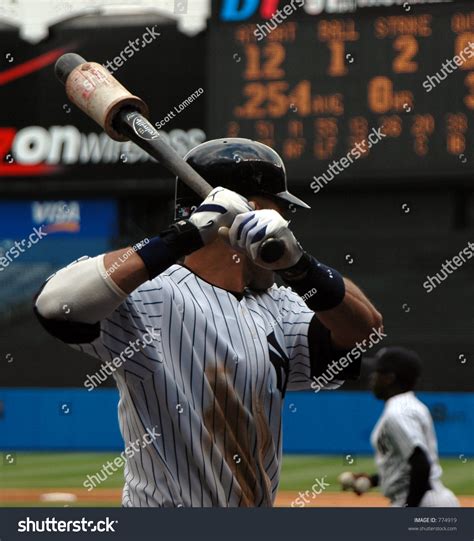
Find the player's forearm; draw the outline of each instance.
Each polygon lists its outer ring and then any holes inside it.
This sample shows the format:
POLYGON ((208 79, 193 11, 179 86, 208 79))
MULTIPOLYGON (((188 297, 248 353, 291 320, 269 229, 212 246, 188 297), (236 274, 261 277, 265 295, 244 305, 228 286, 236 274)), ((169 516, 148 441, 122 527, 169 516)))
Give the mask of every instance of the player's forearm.
POLYGON ((339 272, 318 262, 308 254, 304 254, 300 261, 292 268, 279 272, 285 282, 304 298, 308 307, 317 312, 318 317, 325 327, 330 330, 333 344, 340 349, 351 349, 357 342, 365 340, 373 330, 382 327, 382 317, 361 291, 350 281, 342 277, 339 272))
POLYGON ((89 258, 75 263, 58 271, 44 286, 36 298, 35 306, 39 316, 48 320, 64 320, 67 315, 67 320, 80 323, 94 324, 109 316, 125 299, 127 295, 149 279, 148 272, 142 259, 132 246, 92 258, 89 258))
POLYGON ((143 283, 155 277, 172 265, 182 256, 202 247, 203 243, 198 229, 191 223, 183 221, 172 225, 158 236, 139 244, 90 259, 80 261, 59 271, 47 282, 37 297, 35 305, 39 316, 48 320, 64 320, 63 306, 68 306, 67 319, 74 322, 94 324, 105 318, 117 308, 129 294, 143 283))
POLYGON ((106 254, 105 259, 105 266, 112 271, 110 275, 117 286, 127 293, 131 293, 143 283, 158 276, 182 257, 189 254, 203 246, 203 241, 199 229, 189 221, 182 220, 170 226, 155 237, 139 243, 133 248, 127 248, 106 254))
POLYGON ((35 302, 36 311, 40 320, 57 321, 68 321, 87 324, 94 324, 106 317, 123 302, 127 295, 110 277, 111 268, 107 269, 104 263, 104 255, 91 258, 84 258, 58 271, 46 282, 37 296, 35 302))
POLYGON ((149 274, 142 258, 138 256, 136 248, 129 247, 92 258, 88 258, 61 269, 52 277, 47 282, 37 296, 35 303, 36 312, 40 320, 59 321, 65 320, 78 323, 94 324, 108 317, 127 297, 134 290, 149 279, 149 274))
POLYGON ((110 277, 119 288, 128 294, 145 282, 149 280, 149 275, 143 260, 131 247, 130 247, 105 254, 104 259, 104 266, 110 277))
POLYGON ((357 342, 363 342, 375 330, 382 328, 382 317, 372 304, 363 294, 357 286, 347 279, 344 279, 345 285, 345 293, 344 298, 340 304, 334 308, 326 311, 318 312, 318 316, 321 321, 331 332, 331 338, 336 347, 349 349, 356 345, 357 342))

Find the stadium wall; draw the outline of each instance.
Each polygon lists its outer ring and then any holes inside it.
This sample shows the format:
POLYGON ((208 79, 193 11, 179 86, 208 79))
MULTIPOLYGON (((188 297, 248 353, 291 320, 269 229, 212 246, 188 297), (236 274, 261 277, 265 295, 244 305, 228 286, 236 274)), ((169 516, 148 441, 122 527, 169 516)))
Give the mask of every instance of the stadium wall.
MULTIPOLYGON (((40 451, 113 451, 123 449, 123 443, 118 429, 117 414, 118 392, 114 389, 103 389, 92 392, 72 388, 26 389, 0 388, 0 449, 7 451, 31 450, 40 451)), ((286 398, 283 417, 284 429, 284 453, 316 453, 348 455, 371 454, 369 439, 371 431, 383 407, 369 392, 354 392, 340 391, 315 394, 311 392, 289 393, 286 398)), ((438 437, 440 454, 446 456, 474 456, 474 393, 450 393, 420 392, 419 397, 430 408, 435 424, 438 437)))

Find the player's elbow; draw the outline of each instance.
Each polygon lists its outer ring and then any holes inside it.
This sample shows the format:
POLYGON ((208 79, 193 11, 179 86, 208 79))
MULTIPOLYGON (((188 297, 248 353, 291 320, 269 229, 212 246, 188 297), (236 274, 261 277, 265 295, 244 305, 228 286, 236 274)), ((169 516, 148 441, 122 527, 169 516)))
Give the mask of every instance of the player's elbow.
POLYGON ((34 300, 33 311, 42 327, 52 336, 67 344, 73 344, 90 343, 99 337, 100 333, 100 323, 91 324, 78 322, 68 318, 74 316, 71 308, 72 304, 65 302, 61 302, 57 295, 48 290, 45 291, 45 283, 36 296, 34 300))
POLYGON ((359 325, 355 326, 351 338, 354 344, 359 343, 377 343, 385 336, 384 331, 382 315, 375 309, 372 309, 359 319, 359 325))
POLYGON ((46 284, 44 284, 34 298, 34 311, 37 316, 40 316, 46 319, 59 319, 60 317, 59 303, 57 298, 49 291, 45 291, 44 288, 46 284))
POLYGON ((377 330, 379 329, 383 331, 384 330, 382 313, 378 312, 375 308, 373 308, 371 316, 371 320, 370 327, 372 333, 374 329, 377 330))

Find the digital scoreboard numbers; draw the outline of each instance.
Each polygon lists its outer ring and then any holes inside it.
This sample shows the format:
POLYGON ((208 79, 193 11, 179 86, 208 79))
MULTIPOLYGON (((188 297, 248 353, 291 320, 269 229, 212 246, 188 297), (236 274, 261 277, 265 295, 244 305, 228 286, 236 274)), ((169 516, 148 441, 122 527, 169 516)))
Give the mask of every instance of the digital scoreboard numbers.
POLYGON ((474 160, 474 4, 464 2, 437 6, 413 6, 408 12, 400 6, 382 9, 364 10, 341 16, 294 14, 270 32, 265 20, 241 23, 216 22, 210 26, 208 124, 211 137, 250 137, 270 145, 282 155, 292 178, 308 180, 325 172, 333 161, 351 156, 350 166, 344 167, 343 178, 388 179, 465 181, 472 175, 474 160))

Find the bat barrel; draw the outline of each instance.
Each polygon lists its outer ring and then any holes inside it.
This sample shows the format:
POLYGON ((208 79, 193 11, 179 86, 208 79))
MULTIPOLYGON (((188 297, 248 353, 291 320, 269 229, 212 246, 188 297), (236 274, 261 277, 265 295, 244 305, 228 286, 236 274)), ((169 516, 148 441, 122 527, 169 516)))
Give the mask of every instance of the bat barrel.
MULTIPOLYGON (((145 103, 139 98, 133 95, 125 88, 101 65, 93 62, 88 62, 78 54, 68 53, 61 56, 55 64, 55 75, 65 86, 68 98, 102 127, 110 137, 117 141, 132 141, 155 158, 165 167, 180 178, 196 193, 204 200, 213 188, 208 183, 165 142, 161 135, 147 119, 148 109, 145 103)), ((284 244, 277 239, 269 239, 262 245, 261 256, 264 261, 271 263, 279 259, 284 254, 284 244)))
POLYGON ((59 80, 65 85, 66 93, 69 99, 90 117, 97 122, 112 139, 122 142, 128 140, 121 132, 114 129, 114 119, 123 108, 132 108, 140 112, 144 117, 148 117, 148 107, 141 99, 133 95, 115 79, 107 69, 98 63, 87 61, 79 55, 72 53, 67 53, 58 59, 55 66, 55 73, 59 80))

